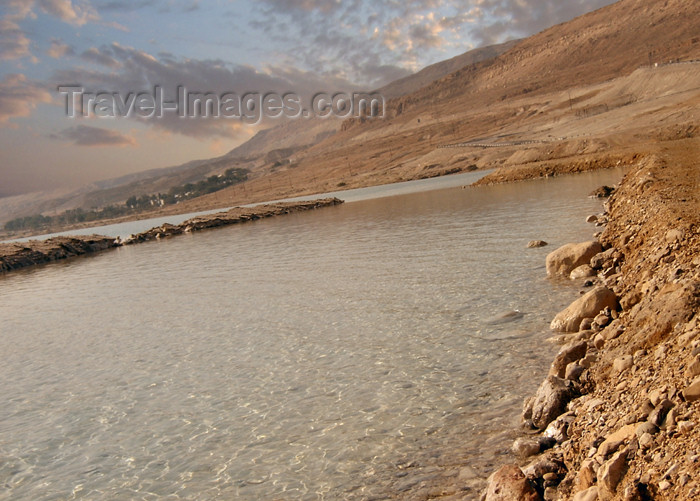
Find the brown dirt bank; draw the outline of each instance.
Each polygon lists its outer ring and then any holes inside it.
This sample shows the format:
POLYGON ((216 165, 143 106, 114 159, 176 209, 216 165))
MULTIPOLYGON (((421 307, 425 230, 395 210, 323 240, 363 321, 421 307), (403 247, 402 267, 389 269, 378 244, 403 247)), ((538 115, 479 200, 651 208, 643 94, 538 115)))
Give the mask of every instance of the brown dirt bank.
POLYGON ((194 217, 178 225, 165 224, 124 239, 109 237, 101 235, 56 237, 41 241, 33 240, 25 242, 0 243, 0 272, 7 272, 34 265, 53 262, 72 257, 94 253, 123 245, 130 245, 147 241, 213 228, 242 223, 264 218, 336 205, 344 202, 336 198, 327 198, 312 201, 292 202, 285 202, 263 205, 251 208, 238 207, 224 212, 194 217))
POLYGON ((590 266, 598 273, 589 280, 612 290, 620 301, 616 311, 609 309, 582 323, 580 332, 559 336, 564 344, 534 402, 526 403, 525 423, 547 428, 542 436, 524 436, 514 447, 523 457, 520 465, 527 479, 506 467, 492 478, 486 499, 609 500, 700 500, 700 290, 700 138, 691 138, 671 143, 660 143, 654 152, 627 173, 606 206, 606 214, 598 217, 606 227, 598 238, 604 251, 590 259, 590 266), (553 447, 535 458, 523 458, 549 447, 553 447), (542 409, 556 410, 544 421, 542 409), (498 491, 516 493, 507 498, 497 495, 498 491))

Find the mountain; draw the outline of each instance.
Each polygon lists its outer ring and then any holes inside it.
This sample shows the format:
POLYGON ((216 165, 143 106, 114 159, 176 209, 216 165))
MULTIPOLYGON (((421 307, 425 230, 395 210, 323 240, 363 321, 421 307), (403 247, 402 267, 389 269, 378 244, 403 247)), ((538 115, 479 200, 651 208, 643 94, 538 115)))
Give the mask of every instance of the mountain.
POLYGON ((429 67, 379 89, 390 97, 384 119, 292 120, 261 131, 244 144, 222 156, 152 173, 151 178, 125 178, 105 184, 109 190, 97 190, 62 203, 61 208, 76 203, 113 203, 134 194, 150 193, 234 166, 249 168, 252 172, 249 182, 166 209, 184 212, 446 174, 474 168, 561 169, 563 164, 620 162, 652 141, 697 132, 700 81, 699 64, 688 61, 700 60, 700 33, 697 28, 700 6, 698 0, 624 0, 550 28, 529 38, 473 51, 429 67))

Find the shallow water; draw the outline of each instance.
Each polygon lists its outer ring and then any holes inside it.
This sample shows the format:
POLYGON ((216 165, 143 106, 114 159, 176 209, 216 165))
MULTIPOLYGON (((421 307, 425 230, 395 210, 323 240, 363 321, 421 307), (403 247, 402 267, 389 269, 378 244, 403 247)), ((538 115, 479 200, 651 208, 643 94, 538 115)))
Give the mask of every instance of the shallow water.
POLYGON ((491 187, 438 190, 362 201, 130 247, 0 276, 0 396, 0 499, 344 499, 391 498, 399 491, 410 494, 412 477, 467 465, 480 475, 503 456, 523 398, 534 390, 557 348, 545 343, 549 319, 577 293, 573 288, 545 280, 544 256, 558 244, 589 238, 594 228, 583 219, 600 208, 600 202, 585 197, 594 187, 619 180, 619 170, 491 187), (530 239, 545 239, 551 247, 525 249, 530 239), (501 316, 516 309, 523 315, 501 316))

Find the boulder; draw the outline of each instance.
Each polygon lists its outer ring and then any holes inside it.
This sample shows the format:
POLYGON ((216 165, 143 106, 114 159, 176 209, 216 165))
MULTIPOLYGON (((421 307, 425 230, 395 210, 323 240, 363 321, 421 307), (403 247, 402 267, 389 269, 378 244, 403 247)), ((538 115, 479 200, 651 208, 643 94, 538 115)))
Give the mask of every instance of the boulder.
POLYGON ((489 477, 484 500, 487 501, 539 501, 542 499, 522 471, 517 465, 504 465, 489 477))
POLYGON ((569 276, 574 269, 585 264, 589 264, 591 258, 602 251, 602 247, 600 243, 595 241, 588 241, 590 242, 574 243, 567 244, 548 254, 546 258, 546 265, 547 275, 551 277, 558 276, 569 276))
POLYGON ((573 396, 573 391, 566 381, 559 377, 550 375, 541 384, 532 402, 532 423, 539 429, 544 429, 554 420, 566 411, 566 406, 573 396))
POLYGON ((616 294, 605 286, 598 286, 575 301, 571 305, 555 316, 550 325, 551 330, 566 332, 577 332, 583 319, 594 317, 602 310, 607 307, 616 310, 618 306, 616 294))
POLYGON ((561 378, 565 377, 567 365, 571 363, 579 360, 586 355, 587 347, 588 346, 586 341, 582 341, 575 344, 564 346, 559 352, 552 363, 549 371, 549 375, 553 375, 561 378))

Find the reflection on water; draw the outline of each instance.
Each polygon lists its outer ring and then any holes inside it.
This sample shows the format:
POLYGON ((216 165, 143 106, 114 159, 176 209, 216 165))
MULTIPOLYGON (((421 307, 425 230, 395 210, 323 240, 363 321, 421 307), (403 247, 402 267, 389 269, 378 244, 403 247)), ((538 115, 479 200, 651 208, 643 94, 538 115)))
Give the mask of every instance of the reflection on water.
POLYGON ((593 187, 616 180, 620 173, 607 172, 493 187, 440 190, 359 202, 125 248, 84 259, 14 273, 0 278, 0 343, 3 404, 0 408, 0 499, 380 499, 409 494, 423 484, 468 470, 481 475, 504 453, 523 398, 534 389, 556 348, 543 343, 549 318, 566 304, 570 290, 544 280, 544 256, 554 245, 590 237, 593 228, 582 221, 587 213, 599 210, 599 202, 584 197, 593 187), (530 239, 545 239, 553 246, 543 249, 524 249, 530 239))

